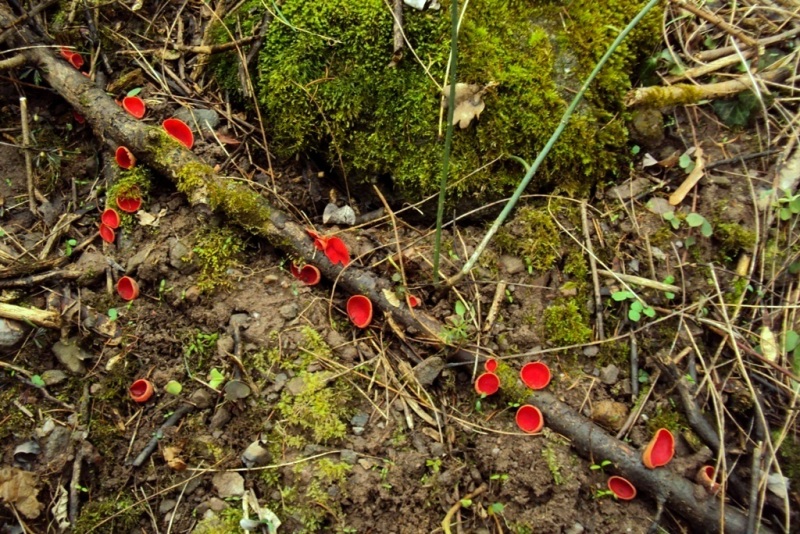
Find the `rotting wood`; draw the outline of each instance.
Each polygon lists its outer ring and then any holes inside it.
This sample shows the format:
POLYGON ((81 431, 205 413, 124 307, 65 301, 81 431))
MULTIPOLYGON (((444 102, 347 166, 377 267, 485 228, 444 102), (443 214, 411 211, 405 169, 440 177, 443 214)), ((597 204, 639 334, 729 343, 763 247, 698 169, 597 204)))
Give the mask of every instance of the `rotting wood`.
MULTIPOLYGON (((99 137, 128 147, 145 163, 180 187, 196 208, 213 207, 254 234, 265 238, 279 249, 318 267, 325 277, 334 281, 347 292, 364 294, 395 323, 439 346, 444 345, 442 323, 424 313, 410 309, 404 304, 395 307, 383 296, 382 289, 392 287, 390 282, 380 279, 366 269, 335 266, 317 252, 303 227, 262 197, 252 209, 237 212, 229 198, 239 195, 257 195, 236 180, 215 175, 211 167, 177 143, 163 143, 163 135, 158 128, 150 127, 127 116, 104 92, 93 85, 82 75, 44 49, 30 46, 35 43, 26 30, 20 29, 15 39, 19 45, 28 46, 23 52, 31 62, 38 64, 46 81, 83 115, 99 137), (193 168, 200 181, 188 189, 180 175, 193 168), (207 204, 216 196, 212 207, 207 204)), ((724 516, 725 532, 741 532, 747 520, 743 513, 731 506, 726 507, 723 514, 717 502, 712 499, 702 502, 695 499, 691 482, 666 469, 650 471, 640 461, 640 452, 611 436, 549 393, 537 392, 529 401, 542 411, 552 429, 570 438, 578 452, 588 458, 600 457, 611 460, 621 474, 637 481, 640 491, 657 499, 664 498, 674 511, 710 532, 720 532, 720 518, 724 516)), ((11 14, 0 4, 0 24, 11 19, 11 14)), ((475 355, 459 349, 457 356, 473 359, 475 355)), ((770 529, 762 528, 760 532, 771 533, 770 529)))

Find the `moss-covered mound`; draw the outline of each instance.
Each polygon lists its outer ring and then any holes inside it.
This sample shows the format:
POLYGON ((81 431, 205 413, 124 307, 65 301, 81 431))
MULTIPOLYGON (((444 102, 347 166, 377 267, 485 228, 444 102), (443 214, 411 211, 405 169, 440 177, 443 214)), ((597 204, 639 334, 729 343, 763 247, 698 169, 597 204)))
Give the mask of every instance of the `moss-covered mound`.
MULTIPOLYGON (((260 55, 257 86, 274 150, 287 157, 300 152, 322 154, 333 168, 344 170, 350 184, 387 176, 393 179, 399 192, 410 199, 436 191, 440 173, 443 142, 438 136, 440 92, 432 78, 442 84, 449 51, 449 1, 442 1, 442 11, 405 10, 404 32, 420 61, 407 50, 400 64, 391 68, 393 18, 384 0, 285 0, 271 23, 260 55)), ((469 128, 456 131, 451 160, 451 183, 470 175, 455 188, 458 194, 484 199, 509 192, 525 171, 509 154, 531 161, 553 132, 569 100, 617 34, 644 4, 644 0, 612 0, 608 2, 579 2, 503 0, 471 0, 460 30, 458 81, 479 84, 497 83, 484 94, 485 110, 469 128)), ((658 35, 659 14, 653 12, 630 37, 605 68, 539 174, 535 189, 555 187, 566 192, 578 192, 621 167, 626 139, 621 100, 637 57, 658 35)))

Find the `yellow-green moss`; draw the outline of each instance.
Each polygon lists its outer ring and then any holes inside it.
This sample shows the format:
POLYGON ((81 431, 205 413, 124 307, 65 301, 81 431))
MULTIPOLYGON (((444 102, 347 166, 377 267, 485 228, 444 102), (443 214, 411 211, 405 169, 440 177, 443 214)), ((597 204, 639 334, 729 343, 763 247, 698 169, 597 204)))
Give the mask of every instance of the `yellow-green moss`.
POLYGON ((288 391, 284 391, 277 407, 287 426, 308 430, 311 434, 314 441, 318 443, 324 443, 344 437, 347 428, 346 424, 347 416, 350 412, 347 405, 351 397, 349 388, 337 381, 328 384, 330 374, 323 372, 310 373, 305 371, 297 375, 302 378, 304 387, 302 392, 297 395, 291 395, 288 391))
MULTIPOLYGON (((783 441, 778 452, 781 460, 781 467, 784 475, 790 478, 792 482, 792 487, 796 488, 800 487, 800 440, 795 436, 791 434, 783 441)), ((779 431, 773 431, 773 441, 778 438, 779 431)))
POLYGON ((134 506, 134 500, 128 493, 116 498, 104 499, 100 498, 91 500, 83 506, 76 523, 74 533, 83 534, 90 532, 111 533, 132 531, 138 524, 142 509, 134 506), (95 530, 95 525, 111 516, 115 516, 110 521, 106 522, 95 530))
POLYGON ((204 187, 210 177, 214 174, 213 170, 208 164, 199 163, 189 163, 181 166, 177 172, 177 181, 176 186, 177 190, 185 194, 190 195, 195 191, 204 187))
MULTIPOLYGON (((424 196, 437 188, 442 146, 437 131, 441 94, 424 69, 409 52, 395 68, 387 67, 392 51, 392 17, 383 0, 285 0, 279 8, 289 24, 271 23, 259 60, 257 89, 273 137, 271 147, 283 158, 302 152, 320 152, 337 170, 342 162, 349 177, 361 182, 382 175, 392 176, 400 191, 410 198, 424 196)), ((503 194, 516 184, 525 170, 507 154, 533 159, 557 125, 569 100, 624 25, 644 4, 643 0, 559 3, 546 1, 474 0, 469 6, 459 34, 459 82, 499 84, 483 96, 486 106, 478 122, 455 134, 450 164, 453 183, 499 157, 498 161, 471 176, 457 187, 455 193, 482 199, 503 194)), ((537 177, 535 188, 556 187, 566 191, 586 191, 594 181, 625 166, 627 156, 623 98, 636 57, 659 39, 660 14, 655 9, 623 44, 602 71, 537 177)), ((449 2, 445 0, 441 11, 405 11, 404 32, 432 76, 441 81, 449 52, 449 2)), ((226 87, 237 88, 238 71, 229 63, 220 74, 226 87)), ((253 7, 243 19, 257 19, 263 8, 253 7)), ((220 31, 220 39, 230 39, 220 31)))
POLYGON ((495 238, 495 244, 503 252, 521 257, 531 270, 539 272, 549 270, 559 257, 561 244, 559 229, 545 208, 522 207, 511 221, 498 232, 495 238))
POLYGON ((526 402, 531 393, 531 390, 522 385, 519 379, 519 371, 510 366, 503 361, 499 361, 497 366, 496 373, 500 381, 500 390, 505 401, 511 403, 517 403, 521 404, 526 402))
POLYGON ((727 261, 734 259, 739 252, 743 251, 747 252, 752 250, 756 241, 756 235, 755 231, 737 223, 725 223, 717 222, 714 227, 714 238, 719 240, 720 250, 727 261))
MULTIPOLYGON (((140 164, 130 169, 120 171, 114 184, 108 189, 107 196, 107 206, 117 209, 116 198, 121 197, 141 198, 144 203, 150 190, 152 182, 152 176, 149 170, 140 164)), ((132 222, 132 217, 125 213, 120 213, 122 225, 125 226, 132 222)))
POLYGON ((579 305, 575 299, 559 299, 554 303, 545 309, 543 322, 545 335, 549 343, 556 346, 564 346, 584 343, 590 340, 592 331, 588 323, 588 314, 583 306, 579 305))
POLYGON ((200 267, 200 272, 197 283, 198 288, 204 292, 210 292, 218 288, 229 288, 232 284, 228 270, 236 265, 239 254, 244 250, 244 243, 239 234, 227 227, 203 229, 197 238, 191 254, 183 260, 188 261, 196 259, 200 267))
POLYGON ((665 428, 674 434, 680 434, 682 430, 689 428, 684 416, 679 411, 672 407, 666 408, 658 406, 655 414, 650 417, 647 422, 647 429, 652 435, 660 428, 665 428))
POLYGON ((13 401, 18 399, 20 392, 18 387, 11 386, 0 392, 0 405, 11 408, 8 409, 7 417, 4 417, 0 426, 0 441, 7 442, 10 437, 22 438, 29 436, 35 425, 35 421, 27 416, 20 410, 13 406, 13 401))
POLYGON ((619 341, 614 341, 610 342, 604 343, 600 346, 596 359, 597 366, 602 367, 612 364, 625 368, 623 365, 629 360, 630 354, 630 348, 629 344, 619 341))
POLYGON ((216 515, 205 518, 196 525, 192 531, 192 534, 228 534, 242 532, 239 522, 243 517, 243 513, 241 507, 237 506, 231 506, 221 511, 218 516, 216 515))

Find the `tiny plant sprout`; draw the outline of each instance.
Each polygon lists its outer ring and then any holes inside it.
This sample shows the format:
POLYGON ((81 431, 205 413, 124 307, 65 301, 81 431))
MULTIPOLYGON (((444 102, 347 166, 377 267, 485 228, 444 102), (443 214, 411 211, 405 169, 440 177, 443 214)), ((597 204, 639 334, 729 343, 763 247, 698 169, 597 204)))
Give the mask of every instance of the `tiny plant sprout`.
POLYGON ((349 251, 347 247, 341 239, 337 237, 329 237, 324 252, 333 265, 340 263, 344 266, 348 265, 350 261, 349 251))
POLYGON ((644 465, 648 468, 652 469, 663 466, 670 462, 674 455, 674 438, 671 432, 664 428, 659 428, 643 452, 642 460, 644 465))
POLYGON ((538 432, 543 428, 544 422, 543 416, 540 410, 534 406, 530 405, 523 405, 518 408, 515 419, 519 428, 524 432, 533 434, 538 432))
POLYGON ((117 291, 121 298, 127 301, 131 301, 137 298, 139 294, 139 288, 137 282, 133 278, 126 276, 122 276, 117 283, 117 291))
POLYGON ((484 367, 486 371, 492 373, 496 372, 498 366, 498 362, 496 359, 492 358, 488 358, 484 363, 484 367))
POLYGON ((488 396, 492 395, 498 391, 500 387, 500 379, 493 373, 486 372, 478 376, 474 384, 475 390, 479 395, 488 396))
POLYGON ((551 379, 551 374, 547 365, 542 362, 531 362, 524 365, 520 372, 520 378, 526 386, 534 390, 544 389, 549 383, 551 379))
POLYGON ((696 482, 705 488, 709 493, 714 494, 720 489, 720 484, 715 479, 715 473, 716 471, 714 467, 709 465, 704 465, 699 470, 695 478, 696 482))
POLYGON ((182 389, 182 385, 178 382, 174 380, 171 380, 165 385, 164 390, 168 393, 172 395, 177 395, 181 393, 182 389))
POLYGON ((99 233, 103 241, 107 243, 113 243, 115 240, 115 233, 113 229, 104 223, 99 224, 99 233))
POLYGON ((112 208, 107 208, 102 212, 101 217, 101 222, 111 229, 115 229, 119 228, 121 222, 120 217, 117 211, 112 208))
POLYGON ((144 102, 141 98, 134 96, 126 96, 122 101, 122 107, 132 116, 137 119, 143 118, 146 112, 146 107, 144 102))
POLYGON ((145 379, 138 379, 129 387, 129 394, 134 401, 138 403, 145 403, 153 394, 153 387, 152 383, 145 379))
POLYGON ((130 169, 135 166, 136 162, 136 158, 128 148, 123 146, 119 146, 115 153, 115 161, 121 168, 126 170, 130 169))
POLYGON ((364 328, 368 326, 372 320, 373 310, 371 301, 365 295, 354 295, 348 299, 346 307, 349 318, 358 328, 364 328))
POLYGON ((299 267, 292 262, 290 266, 290 273, 304 284, 308 286, 313 286, 319 283, 321 279, 321 275, 319 269, 315 266, 308 264, 299 267))
POLYGON ((193 134, 188 125, 179 119, 173 118, 165 120, 162 125, 167 134, 189 149, 193 148, 194 139, 193 134))
POLYGON ((637 491, 631 482, 624 478, 619 476, 611 476, 608 480, 607 485, 609 489, 617 499, 626 501, 634 499, 636 497, 637 491))

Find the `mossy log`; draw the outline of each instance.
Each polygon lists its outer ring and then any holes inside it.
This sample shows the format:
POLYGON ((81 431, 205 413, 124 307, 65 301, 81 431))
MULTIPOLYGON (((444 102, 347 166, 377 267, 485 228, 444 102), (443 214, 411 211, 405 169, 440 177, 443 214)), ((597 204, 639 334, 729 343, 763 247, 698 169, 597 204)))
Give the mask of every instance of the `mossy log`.
MULTIPOLYGON (((375 306, 399 326, 428 335, 433 342, 444 345, 441 333, 445 329, 441 323, 423 313, 411 310, 404 305, 395 308, 384 296, 381 289, 391 287, 391 282, 380 279, 367 270, 350 267, 346 269, 333 265, 323 256, 315 253, 315 249, 304 228, 240 182, 216 175, 211 168, 191 152, 162 134, 160 130, 132 119, 101 90, 65 62, 56 58, 49 48, 36 46, 36 40, 24 29, 19 29, 12 39, 30 62, 38 66, 45 80, 83 116, 100 138, 129 148, 139 160, 171 180, 198 206, 207 199, 208 206, 228 215, 232 222, 240 224, 254 234, 265 238, 278 248, 317 266, 329 280, 339 280, 339 286, 351 293, 360 293, 369 296, 375 306)), ((626 444, 613 438, 565 404, 546 393, 537 393, 529 401, 541 409, 549 425, 572 440, 580 453, 590 458, 609 458, 616 464, 621 474, 642 481, 640 490, 658 499, 665 495, 668 504, 675 506, 674 511, 710 532, 720 532, 720 519, 724 518, 725 532, 741 533, 747 520, 740 511, 729 505, 722 511, 717 501, 712 499, 702 502, 686 498, 694 489, 692 482, 664 470, 650 472, 643 467, 639 453, 626 444)), ((0 25, 7 25, 15 18, 5 5, 0 5, 0 25)), ((772 532, 762 527, 761 532, 772 532)))

